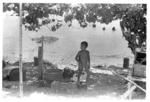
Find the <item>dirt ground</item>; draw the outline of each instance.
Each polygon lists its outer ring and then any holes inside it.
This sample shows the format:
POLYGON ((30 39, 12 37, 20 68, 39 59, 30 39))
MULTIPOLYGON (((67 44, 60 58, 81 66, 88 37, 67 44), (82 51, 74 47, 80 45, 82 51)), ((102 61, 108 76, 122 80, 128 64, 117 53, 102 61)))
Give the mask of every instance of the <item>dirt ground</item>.
MULTIPOLYGON (((103 95, 117 98, 119 99, 122 94, 127 90, 127 82, 119 77, 114 75, 110 75, 105 73, 91 73, 89 85, 87 87, 77 88, 76 83, 77 82, 61 82, 57 81, 49 82, 42 82, 36 81, 37 74, 36 69, 32 69, 32 72, 31 70, 27 72, 28 78, 28 80, 24 82, 24 89, 23 87, 24 92, 24 96, 29 96, 34 93, 43 93, 47 95, 57 95, 75 97, 97 97, 103 95), (29 76, 31 73, 32 75, 33 76, 29 76)), ((3 81, 3 92, 6 94, 2 95, 5 97, 10 96, 18 97, 19 93, 19 84, 18 82, 8 81, 3 81)), ((146 95, 142 91, 136 90, 133 94, 133 99, 144 99, 146 95)))

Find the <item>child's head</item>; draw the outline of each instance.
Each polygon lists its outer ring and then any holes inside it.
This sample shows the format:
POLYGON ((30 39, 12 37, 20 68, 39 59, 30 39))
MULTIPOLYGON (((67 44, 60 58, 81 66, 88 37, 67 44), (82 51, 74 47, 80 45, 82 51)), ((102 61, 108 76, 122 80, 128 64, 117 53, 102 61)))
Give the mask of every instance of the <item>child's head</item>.
POLYGON ((82 41, 84 42, 81 42, 81 50, 83 50, 87 48, 88 47, 88 43, 86 41, 82 41))

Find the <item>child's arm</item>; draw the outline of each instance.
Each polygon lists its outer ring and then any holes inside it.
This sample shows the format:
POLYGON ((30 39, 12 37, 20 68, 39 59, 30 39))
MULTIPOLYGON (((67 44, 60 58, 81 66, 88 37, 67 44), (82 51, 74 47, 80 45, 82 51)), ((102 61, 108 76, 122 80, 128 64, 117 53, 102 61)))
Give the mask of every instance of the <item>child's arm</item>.
POLYGON ((79 62, 79 52, 78 52, 75 58, 76 61, 79 62))
POLYGON ((88 51, 88 67, 90 70, 90 53, 88 51))

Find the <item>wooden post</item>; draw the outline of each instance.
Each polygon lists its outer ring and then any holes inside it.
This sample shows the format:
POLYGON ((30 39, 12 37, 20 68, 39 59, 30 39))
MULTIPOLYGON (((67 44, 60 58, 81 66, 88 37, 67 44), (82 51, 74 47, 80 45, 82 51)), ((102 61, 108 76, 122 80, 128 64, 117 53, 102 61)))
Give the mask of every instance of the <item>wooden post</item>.
POLYGON ((40 70, 40 75, 39 80, 43 80, 43 39, 44 41, 43 37, 43 35, 41 40, 42 40, 41 44, 42 43, 40 48, 39 46, 38 53, 38 57, 39 65, 38 66, 40 70))
POLYGON ((20 30, 19 39, 19 94, 21 98, 23 95, 23 74, 22 70, 23 72, 22 67, 22 3, 20 3, 19 11, 20 15, 20 23, 19 30, 20 28, 19 32, 20 30))
POLYGON ((123 68, 129 68, 129 58, 125 57, 123 63, 123 68))
POLYGON ((34 57, 34 66, 38 66, 39 65, 38 58, 36 57, 34 57))
MULTIPOLYGON (((126 99, 136 88, 136 86, 132 86, 131 88, 124 93, 121 97, 122 99, 126 99)), ((131 99, 131 96, 128 98, 131 99)))
MULTIPOLYGON (((129 70, 128 78, 131 79, 132 79, 132 72, 133 71, 129 70)), ((128 90, 130 90, 132 86, 132 85, 129 81, 128 83, 128 90)), ((129 93, 129 99, 132 99, 132 91, 130 95, 129 93)))

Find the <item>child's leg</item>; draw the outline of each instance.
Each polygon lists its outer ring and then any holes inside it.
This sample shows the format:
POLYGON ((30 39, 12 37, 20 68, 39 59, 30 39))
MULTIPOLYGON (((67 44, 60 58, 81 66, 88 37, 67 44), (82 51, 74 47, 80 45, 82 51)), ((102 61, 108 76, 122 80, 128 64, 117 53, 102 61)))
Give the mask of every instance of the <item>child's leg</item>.
POLYGON ((89 81, 90 75, 88 68, 86 71, 87 75, 86 78, 86 82, 88 85, 89 81))
POLYGON ((77 83, 78 84, 80 84, 80 78, 82 73, 82 69, 79 68, 78 70, 77 83))
POLYGON ((78 71, 77 82, 78 85, 80 83, 80 79, 81 73, 80 75, 78 71))

